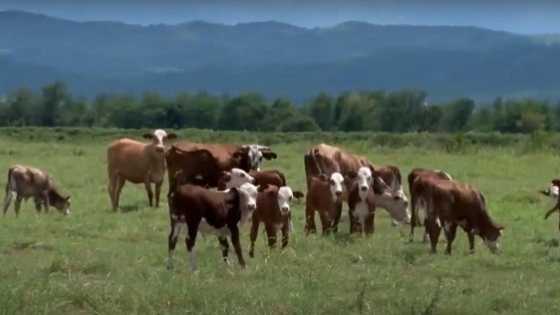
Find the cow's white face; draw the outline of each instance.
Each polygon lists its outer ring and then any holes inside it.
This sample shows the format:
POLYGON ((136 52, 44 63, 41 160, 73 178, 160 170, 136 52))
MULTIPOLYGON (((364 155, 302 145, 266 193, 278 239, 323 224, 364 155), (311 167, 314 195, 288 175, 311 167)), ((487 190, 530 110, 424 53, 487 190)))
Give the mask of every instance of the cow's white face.
POLYGON ((246 209, 250 212, 254 211, 256 208, 256 201, 258 193, 258 187, 254 185, 251 183, 245 183, 240 186, 238 190, 239 190, 241 199, 240 201, 240 205, 242 209, 246 209))
POLYGON ((247 154, 251 165, 251 169, 255 170, 260 171, 260 167, 262 163, 263 157, 263 155, 258 145, 249 145, 247 154))
POLYGON ((225 173, 223 177, 226 185, 226 188, 239 187, 246 183, 254 183, 254 178, 246 172, 244 170, 237 168, 232 168, 231 171, 225 173))
POLYGON ((556 200, 557 202, 560 191, 559 187, 551 184, 549 188, 548 189, 548 193, 549 197, 551 197, 555 202, 556 200))
POLYGON ((363 200, 365 200, 368 194, 371 185, 373 185, 373 177, 370 168, 366 167, 361 167, 358 171, 357 177, 357 181, 358 185, 360 198, 363 200))
POLYGON ((380 176, 376 180, 378 185, 382 186, 382 194, 375 194, 375 202, 376 206, 385 209, 391 216, 393 225, 397 225, 399 223, 410 223, 411 214, 408 205, 408 199, 404 193, 401 186, 396 190, 389 187, 380 176))
POLYGON ((341 173, 337 172, 333 172, 329 178, 331 195, 335 201, 342 196, 344 184, 344 178, 341 173))
POLYGON ((292 200, 294 196, 293 197, 293 192, 291 188, 287 186, 283 186, 278 189, 278 194, 277 198, 280 211, 281 210, 282 214, 287 215, 290 211, 290 203, 292 200))
POLYGON ((152 140, 152 142, 155 148, 154 151, 157 153, 164 153, 165 149, 165 140, 170 139, 174 139, 178 136, 174 133, 170 133, 168 134, 165 130, 161 129, 157 129, 152 133, 147 133, 142 136, 146 139, 152 140))

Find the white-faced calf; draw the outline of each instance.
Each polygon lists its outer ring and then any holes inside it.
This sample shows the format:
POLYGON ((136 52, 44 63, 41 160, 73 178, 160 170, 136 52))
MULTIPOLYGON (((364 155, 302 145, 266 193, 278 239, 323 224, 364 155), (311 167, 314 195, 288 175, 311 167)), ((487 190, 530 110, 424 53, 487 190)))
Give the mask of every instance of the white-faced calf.
POLYGON ((344 178, 339 172, 334 172, 329 177, 325 174, 310 177, 309 187, 306 198, 306 212, 305 210, 306 220, 305 231, 306 235, 310 233, 316 233, 315 216, 315 212, 318 212, 321 222, 323 235, 328 234, 335 229, 335 218, 338 208, 336 207, 341 207, 343 199, 344 182, 344 178))
POLYGON ((214 191, 199 186, 188 184, 178 187, 171 196, 170 205, 170 215, 171 229, 168 241, 168 256, 167 269, 173 269, 173 255, 182 225, 187 225, 187 232, 186 245, 190 264, 193 270, 196 269, 195 255, 193 250, 198 232, 217 235, 222 249, 222 257, 226 261, 229 248, 226 236, 230 236, 240 265, 245 268, 245 264, 240 243, 240 230, 250 217, 256 207, 257 187, 250 183, 245 183, 238 188, 234 187, 225 191, 214 191))
POLYGON ((350 233, 364 233, 367 235, 373 234, 374 230, 375 197, 374 194, 374 179, 370 167, 362 167, 356 172, 351 172, 346 175, 345 182, 347 187, 348 195, 349 214, 350 222, 350 233))
POLYGON ((16 218, 19 214, 22 201, 29 198, 33 198, 37 212, 41 212, 41 207, 43 204, 45 212, 49 212, 49 206, 53 206, 59 211, 65 215, 70 214, 70 196, 63 196, 55 186, 52 176, 48 173, 40 169, 33 167, 21 165, 14 165, 9 168, 5 190, 4 206, 3 213, 5 215, 10 205, 13 195, 16 194, 15 207, 16 218))
POLYGON ((268 244, 271 248, 275 246, 278 232, 281 231, 282 235, 282 248, 287 247, 290 222, 289 223, 290 203, 294 197, 299 199, 304 197, 303 193, 298 191, 294 191, 288 186, 279 187, 274 185, 265 185, 259 186, 257 200, 257 208, 252 215, 252 224, 250 234, 251 242, 249 256, 254 257, 254 246, 258 233, 260 222, 264 223, 268 240, 268 244))

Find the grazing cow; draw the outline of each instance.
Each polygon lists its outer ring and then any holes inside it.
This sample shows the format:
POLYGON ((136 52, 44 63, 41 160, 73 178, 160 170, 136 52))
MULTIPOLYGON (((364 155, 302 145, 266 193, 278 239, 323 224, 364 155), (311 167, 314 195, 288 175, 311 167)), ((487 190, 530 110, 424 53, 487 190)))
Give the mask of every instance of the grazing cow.
POLYGON ((239 168, 247 172, 260 169, 262 158, 268 159, 268 160, 277 158, 277 154, 268 147, 257 145, 212 144, 183 142, 174 144, 166 153, 165 157, 169 180, 169 188, 168 197, 175 188, 172 178, 179 170, 183 170, 183 175, 187 183, 197 183, 203 186, 216 187, 218 178, 221 171, 228 171, 234 168, 239 168))
POLYGON ((425 193, 427 192, 427 188, 430 183, 430 178, 438 178, 444 180, 452 180, 452 177, 447 173, 443 171, 420 168, 415 168, 409 173, 408 177, 409 191, 411 198, 411 205, 412 209, 411 214, 411 227, 409 239, 409 242, 413 242, 414 236, 414 228, 417 226, 425 226, 425 230, 423 238, 424 243, 429 241, 428 231, 425 224, 427 215, 424 215, 424 224, 418 219, 418 214, 420 209, 426 210, 425 193))
POLYGON ((427 202, 428 214, 428 219, 426 222, 430 237, 431 247, 431 252, 435 254, 442 221, 447 241, 446 253, 450 255, 452 243, 455 238, 458 224, 467 233, 469 242, 469 249, 470 253, 474 253, 474 236, 479 235, 492 253, 497 253, 499 246, 499 239, 503 232, 504 227, 500 224, 493 221, 487 208, 485 198, 481 192, 473 186, 455 181, 451 181, 447 179, 442 179, 432 178, 433 183, 429 187, 427 202))
POLYGON ((230 237, 240 265, 244 268, 245 264, 240 243, 240 230, 250 217, 256 207, 257 187, 250 183, 245 183, 238 188, 234 187, 225 191, 214 191, 196 185, 188 184, 179 186, 171 196, 170 205, 170 219, 171 229, 168 239, 168 254, 167 269, 173 269, 173 255, 182 224, 186 225, 187 231, 186 245, 191 269, 196 270, 196 262, 194 248, 198 231, 204 234, 216 234, 219 239, 223 260, 227 261, 229 246, 226 236, 230 237))
POLYGON ((290 224, 289 220, 290 207, 290 203, 294 197, 298 199, 304 197, 303 193, 298 191, 294 191, 288 186, 279 187, 274 185, 265 184, 258 187, 257 207, 252 216, 252 223, 250 233, 251 244, 249 253, 250 257, 254 257, 254 246, 258 233, 260 222, 264 223, 270 249, 276 245, 278 231, 282 232, 282 248, 285 248, 288 244, 290 224))
POLYGON ((47 214, 49 210, 49 206, 53 206, 59 211, 66 215, 70 214, 70 196, 63 196, 55 186, 52 176, 48 173, 40 169, 33 167, 21 165, 12 165, 8 171, 7 182, 5 188, 5 193, 3 214, 5 215, 10 205, 13 195, 16 194, 15 207, 15 211, 16 217, 18 217, 22 201, 31 197, 34 199, 36 211, 41 213, 41 204, 47 214))
POLYGON ((126 181, 136 184, 144 183, 148 198, 150 207, 152 207, 154 194, 151 187, 151 183, 155 184, 155 207, 158 208, 161 188, 165 174, 165 161, 164 156, 166 140, 170 140, 178 137, 175 133, 168 133, 161 129, 156 129, 153 133, 144 133, 143 138, 151 140, 149 143, 145 143, 126 138, 122 138, 114 141, 107 147, 107 168, 109 180, 108 191, 111 201, 113 211, 117 211, 119 204, 119 200, 122 189, 126 181))
MULTIPOLYGON (((400 196, 400 198, 386 198, 386 196, 381 196, 375 199, 376 206, 385 209, 392 216, 392 224, 395 225, 399 222, 407 223, 410 217, 407 198, 402 192, 400 172, 396 166, 380 167, 376 167, 363 156, 351 154, 339 148, 322 143, 311 148, 304 156, 304 164, 306 175, 308 190, 312 176, 323 174, 329 176, 334 172, 338 172, 345 176, 351 172, 357 173, 360 167, 369 167, 372 171, 374 177, 380 177, 387 180, 386 184, 393 188, 400 196)), ((337 227, 342 211, 342 203, 337 210, 333 231, 337 232, 337 227)), ((347 195, 345 192, 343 200, 347 202, 347 195)))
POLYGON ((318 176, 312 176, 306 197, 306 208, 305 212, 306 218, 305 232, 307 236, 310 233, 316 233, 315 216, 315 212, 318 212, 321 222, 323 235, 329 234, 334 227, 334 220, 338 206, 343 202, 344 178, 339 172, 334 172, 329 176, 322 174, 318 176))

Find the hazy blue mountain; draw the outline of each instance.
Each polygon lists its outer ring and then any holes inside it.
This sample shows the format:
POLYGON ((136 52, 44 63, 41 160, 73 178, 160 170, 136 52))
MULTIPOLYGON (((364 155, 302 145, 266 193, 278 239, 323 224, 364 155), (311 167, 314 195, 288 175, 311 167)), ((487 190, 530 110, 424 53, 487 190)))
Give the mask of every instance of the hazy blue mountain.
POLYGON ((337 92, 348 89, 398 89, 407 87, 427 89, 431 100, 435 101, 462 96, 489 98, 500 95, 550 97, 560 97, 559 63, 560 47, 555 36, 532 37, 472 27, 422 26, 382 26, 359 22, 347 22, 332 27, 308 29, 278 22, 243 23, 232 26, 199 21, 175 25, 143 26, 112 22, 76 22, 18 11, 0 11, 0 94, 21 84, 36 88, 56 79, 65 79, 73 93, 88 96, 104 91, 116 91, 138 93, 149 90, 170 94, 183 90, 202 90, 235 93, 252 90, 264 93, 269 97, 284 96, 300 101, 310 97, 321 91, 337 92))

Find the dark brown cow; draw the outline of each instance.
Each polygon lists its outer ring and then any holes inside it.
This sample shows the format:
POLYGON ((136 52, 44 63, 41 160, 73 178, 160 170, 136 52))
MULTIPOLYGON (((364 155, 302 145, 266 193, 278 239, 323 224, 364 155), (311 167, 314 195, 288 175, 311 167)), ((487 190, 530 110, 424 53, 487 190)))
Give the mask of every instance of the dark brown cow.
POLYGON ((264 223, 268 240, 269 247, 272 248, 276 245, 278 231, 282 232, 282 248, 286 247, 288 243, 290 226, 289 218, 290 208, 290 203, 294 197, 298 199, 304 197, 303 193, 298 191, 294 191, 288 186, 279 187, 274 185, 265 184, 258 187, 257 208, 252 215, 252 224, 250 233, 251 245, 249 253, 250 257, 254 257, 254 246, 258 233, 260 222, 264 223))
MULTIPOLYGON (((408 175, 409 192, 411 199, 411 227, 409 239, 409 242, 413 242, 414 238, 414 229, 417 225, 420 226, 425 225, 426 219, 426 215, 424 215, 424 222, 420 222, 418 218, 418 212, 420 207, 425 210, 426 204, 424 197, 427 190, 427 187, 430 183, 429 178, 435 178, 452 180, 452 177, 447 173, 443 171, 420 168, 414 168, 408 175)), ((428 242, 429 240, 428 231, 425 226, 423 241, 428 242)))
POLYGON ((452 243, 455 238, 458 224, 467 233, 469 242, 469 249, 472 254, 474 251, 474 236, 479 235, 492 253, 497 253, 499 246, 499 239, 502 234, 504 227, 493 221, 488 211, 485 199, 482 193, 472 185, 446 179, 442 179, 432 178, 433 184, 429 186, 428 199, 427 197, 428 219, 426 222, 430 236, 431 252, 436 254, 436 247, 443 222, 447 242, 446 253, 450 255, 452 243))
POLYGON ((168 197, 174 188, 174 182, 171 178, 180 170, 183 170, 183 175, 185 180, 190 183, 197 183, 203 186, 216 187, 220 172, 238 168, 248 172, 253 169, 258 171, 263 158, 270 160, 278 157, 269 147, 254 145, 214 144, 192 143, 183 141, 175 144, 166 152, 165 157, 169 180, 169 188, 168 197))
POLYGON ((7 182, 5 188, 5 193, 3 214, 5 215, 10 205, 13 195, 16 194, 15 207, 15 214, 18 218, 22 201, 33 197, 37 212, 41 213, 41 204, 47 214, 49 210, 49 206, 53 206, 59 211, 66 215, 70 214, 70 196, 63 196, 55 186, 52 176, 48 173, 35 167, 20 165, 11 165, 8 171, 7 182))
MULTIPOLYGON (((400 198, 381 196, 375 200, 376 206, 385 209, 392 216, 392 224, 395 225, 399 222, 408 223, 410 216, 408 208, 408 201, 402 189, 400 172, 396 166, 378 167, 375 166, 363 156, 351 154, 346 151, 336 147, 321 143, 311 148, 304 156, 304 164, 306 175, 308 190, 312 176, 323 174, 329 176, 334 172, 338 172, 345 176, 351 172, 357 173, 360 167, 369 167, 372 171, 373 177, 378 177, 388 181, 385 183, 399 194, 400 198)), ((335 220, 335 226, 332 231, 337 231, 337 227, 342 211, 342 203, 338 208, 335 220)), ((347 202, 347 194, 345 193, 343 199, 347 202)))
POLYGON ((170 205, 170 219, 171 229, 168 241, 168 256, 167 269, 173 269, 173 255, 181 228, 184 223, 187 227, 188 233, 186 240, 186 245, 190 264, 192 269, 196 269, 196 262, 193 250, 198 232, 205 234, 216 234, 219 240, 224 261, 227 261, 229 246, 226 236, 230 236, 240 265, 245 268, 245 264, 240 243, 240 230, 247 221, 256 207, 257 187, 249 183, 245 183, 239 188, 234 187, 225 191, 219 191, 211 190, 195 185, 188 184, 179 186, 171 196, 170 205))
POLYGON ((306 209, 305 213, 306 219, 305 232, 307 236, 310 233, 316 233, 315 216, 315 212, 318 212, 322 227, 322 234, 325 235, 330 233, 334 227, 334 220, 338 207, 343 203, 344 178, 340 173, 334 172, 329 176, 322 174, 318 176, 312 176, 306 197, 306 209))

